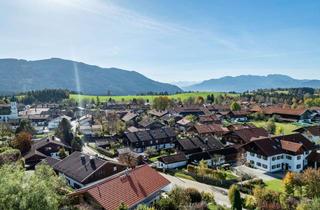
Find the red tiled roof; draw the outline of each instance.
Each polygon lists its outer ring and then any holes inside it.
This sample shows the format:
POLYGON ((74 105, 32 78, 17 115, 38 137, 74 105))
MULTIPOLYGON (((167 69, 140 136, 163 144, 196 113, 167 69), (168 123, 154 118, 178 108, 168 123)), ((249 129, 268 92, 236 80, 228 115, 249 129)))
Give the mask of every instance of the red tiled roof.
POLYGON ((263 112, 267 114, 280 114, 296 116, 300 116, 308 110, 304 109, 292 109, 288 108, 274 107, 268 107, 264 109, 263 108, 263 112))
POLYGON ((137 204, 146 198, 157 192, 165 187, 171 183, 156 171, 147 165, 143 165, 145 166, 138 167, 126 173, 122 173, 114 177, 107 179, 89 187, 81 189, 70 195, 74 195, 87 193, 100 205, 105 209, 110 210, 116 210, 123 201, 129 208, 137 204))
POLYGON ((208 125, 196 125, 194 126, 197 131, 199 134, 212 133, 219 133, 217 132, 225 133, 229 131, 228 129, 219 124, 212 124, 208 125))
POLYGON ((299 150, 303 145, 299 143, 292 142, 283 140, 280 141, 281 143, 282 150, 283 148, 284 150, 293 152, 297 153, 299 150))

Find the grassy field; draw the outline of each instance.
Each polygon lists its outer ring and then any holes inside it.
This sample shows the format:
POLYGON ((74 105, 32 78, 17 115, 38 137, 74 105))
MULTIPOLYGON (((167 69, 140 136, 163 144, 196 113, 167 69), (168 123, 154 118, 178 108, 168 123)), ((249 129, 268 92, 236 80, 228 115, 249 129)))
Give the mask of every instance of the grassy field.
MULTIPOLYGON (((168 95, 169 98, 174 99, 179 99, 184 100, 190 97, 194 97, 201 96, 206 99, 207 95, 212 94, 216 97, 216 96, 221 95, 227 94, 227 95, 236 97, 239 94, 234 94, 218 92, 193 92, 191 93, 182 93, 178 94, 168 95)), ((109 99, 110 98, 114 99, 116 101, 120 101, 124 100, 125 101, 129 101, 133 99, 134 98, 138 99, 142 98, 142 99, 151 101, 156 97, 159 95, 151 95, 139 96, 133 95, 129 95, 127 96, 99 96, 100 101, 103 102, 109 99)), ((91 95, 84 95, 70 94, 70 98, 77 100, 92 100, 92 99, 96 100, 97 96, 91 95)))
POLYGON ((274 180, 270 180, 265 182, 267 190, 268 189, 273 190, 278 192, 282 192, 284 191, 284 187, 281 179, 272 179, 274 180))
MULTIPOLYGON (((299 126, 295 124, 291 123, 281 123, 277 122, 275 123, 277 128, 280 127, 283 129, 284 133, 284 134, 288 134, 292 133, 292 131, 299 128, 299 126)), ((252 121, 249 123, 251 123, 258 127, 265 127, 265 126, 267 122, 268 121, 252 121)))

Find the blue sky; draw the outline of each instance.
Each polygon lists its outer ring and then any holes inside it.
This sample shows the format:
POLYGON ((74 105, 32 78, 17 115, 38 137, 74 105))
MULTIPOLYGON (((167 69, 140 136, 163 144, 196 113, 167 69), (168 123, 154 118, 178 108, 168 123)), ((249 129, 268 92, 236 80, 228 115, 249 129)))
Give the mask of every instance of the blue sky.
POLYGON ((266 75, 276 73, 287 74, 296 78, 320 79, 320 1, 308 0, 192 0, 120 0, 114 1, 98 0, 2 0, 0 4, 0 58, 6 58, 11 57, 31 60, 58 57, 76 60, 105 67, 115 67, 137 71, 153 79, 166 82, 177 81, 197 81, 229 75, 233 76, 244 74, 266 75))

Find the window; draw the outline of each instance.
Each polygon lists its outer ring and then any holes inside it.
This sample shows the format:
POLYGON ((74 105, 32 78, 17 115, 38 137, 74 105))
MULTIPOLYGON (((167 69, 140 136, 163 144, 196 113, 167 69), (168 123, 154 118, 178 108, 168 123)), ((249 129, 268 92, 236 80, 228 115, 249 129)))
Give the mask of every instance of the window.
POLYGON ((292 157, 288 155, 287 154, 286 159, 291 160, 292 158, 292 157))
POLYGON ((115 165, 113 168, 113 171, 117 171, 117 167, 115 165))
POLYGON ((278 167, 276 165, 272 165, 272 169, 274 169, 278 167))
POLYGON ((264 164, 261 166, 266 169, 268 168, 268 166, 264 164))
POLYGON ((301 158, 300 154, 298 157, 297 155, 297 160, 300 160, 301 158))
POLYGON ((261 163, 259 162, 256 163, 257 166, 261 166, 261 163))
POLYGON ((277 164, 277 168, 280 168, 281 166, 281 164, 277 164))
POLYGON ((250 160, 250 164, 254 165, 252 164, 256 163, 252 160, 250 160))
POLYGON ((258 154, 257 157, 258 158, 260 159, 261 157, 262 156, 258 154))
POLYGON ((153 144, 153 141, 150 141, 150 144, 153 144))
POLYGON ((263 156, 263 159, 265 160, 269 159, 265 156, 263 156))
POLYGON ((256 155, 254 153, 250 152, 250 155, 254 157, 256 155))
POLYGON ((300 169, 301 168, 301 164, 299 164, 295 167, 298 169, 300 169))
POLYGON ((275 161, 276 159, 276 157, 272 157, 272 161, 275 161))
POLYGON ((280 158, 281 160, 281 156, 277 156, 278 161, 280 158))

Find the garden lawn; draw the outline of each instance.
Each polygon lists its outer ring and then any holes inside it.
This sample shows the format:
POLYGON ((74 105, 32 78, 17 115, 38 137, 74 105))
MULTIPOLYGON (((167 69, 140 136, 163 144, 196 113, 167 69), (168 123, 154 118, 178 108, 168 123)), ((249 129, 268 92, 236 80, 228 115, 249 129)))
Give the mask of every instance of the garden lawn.
POLYGON ((195 181, 196 181, 192 176, 184 174, 183 172, 177 171, 179 172, 175 172, 174 175, 175 176, 181 178, 190 180, 195 181))
MULTIPOLYGON (((293 123, 287 123, 277 122, 275 123, 277 128, 280 127, 284 128, 283 129, 284 134, 291 134, 293 131, 294 130, 299 128, 299 126, 293 123)), ((261 127, 265 128, 267 121, 251 121, 250 123, 254 124, 257 127, 261 127)))
POLYGON ((282 192, 284 191, 284 187, 281 179, 272 179, 274 180, 265 181, 266 186, 266 190, 267 189, 273 190, 278 192, 282 192))

